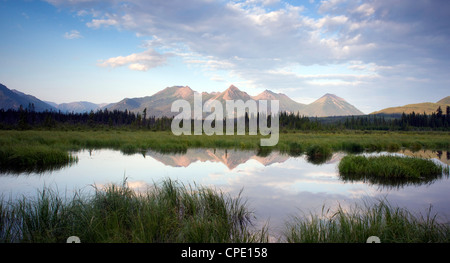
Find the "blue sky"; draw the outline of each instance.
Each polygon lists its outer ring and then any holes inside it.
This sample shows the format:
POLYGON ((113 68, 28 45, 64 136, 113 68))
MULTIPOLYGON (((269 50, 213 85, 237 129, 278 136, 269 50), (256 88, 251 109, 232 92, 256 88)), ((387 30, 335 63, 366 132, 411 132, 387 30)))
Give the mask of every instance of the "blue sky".
POLYGON ((302 103, 309 103, 326 93, 332 93, 344 98, 364 112, 368 113, 387 107, 427 101, 434 102, 449 95, 450 49, 450 1, 430 0, 366 0, 308 0, 304 1, 258 0, 237 1, 211 0, 174 1, 114 0, 52 0, 42 1, 0 0, 0 83, 44 100, 60 103, 85 100, 97 103, 116 102, 126 97, 139 97, 151 95, 167 86, 186 85, 197 91, 222 91, 232 84, 254 96, 266 89, 283 93, 302 103))

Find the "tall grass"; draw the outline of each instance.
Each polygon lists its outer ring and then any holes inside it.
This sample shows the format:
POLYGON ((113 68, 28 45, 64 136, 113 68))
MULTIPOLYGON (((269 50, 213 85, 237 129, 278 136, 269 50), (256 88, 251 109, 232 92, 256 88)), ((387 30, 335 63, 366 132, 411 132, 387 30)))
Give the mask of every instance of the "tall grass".
POLYGON ((234 198, 212 189, 203 187, 186 187, 171 180, 166 180, 142 193, 137 192, 127 186, 126 181, 121 185, 112 184, 100 189, 95 189, 95 194, 89 197, 82 197, 78 194, 69 200, 63 200, 54 192, 47 190, 42 191, 35 200, 24 199, 17 203, 1 207, 1 220, 10 223, 1 225, 0 233, 2 233, 0 242, 65 242, 68 237, 74 235, 80 237, 81 241, 87 243, 116 242, 199 242, 203 243, 218 242, 267 242, 267 236, 265 229, 255 230, 252 224, 254 217, 240 197, 234 198))
POLYGON ((13 212, 9 207, 9 205, 5 202, 3 197, 1 198, 0 199, 0 243, 9 242, 15 240, 15 233, 14 226, 15 216, 13 212))
POLYGON ((372 156, 368 157, 364 156, 346 155, 340 162, 338 166, 339 172, 344 178, 359 179, 370 177, 393 178, 410 178, 415 179, 435 177, 442 174, 444 170, 443 166, 437 164, 431 160, 414 157, 390 156, 372 156))
MULTIPOLYGON (((211 188, 185 186, 170 180, 166 180, 159 184, 155 184, 145 192, 136 192, 124 183, 122 185, 112 184, 96 190, 92 196, 86 197, 76 194, 70 199, 62 199, 55 191, 45 190, 39 193, 36 199, 24 199, 14 203, 1 201, 0 206, 0 242, 65 242, 69 236, 78 236, 83 243, 120 243, 124 242, 145 243, 163 242, 196 243, 206 243, 225 242, 229 243, 256 242, 268 242, 268 228, 256 229, 252 223, 253 215, 240 197, 233 198, 211 188)), ((437 214, 432 214, 431 208, 423 215, 415 215, 404 209, 392 206, 386 201, 382 200, 374 203, 365 202, 363 206, 355 206, 348 209, 340 206, 334 211, 323 208, 321 214, 304 215, 292 217, 285 225, 285 229, 279 241, 283 242, 320 243, 346 242, 364 243, 369 236, 378 236, 383 243, 407 242, 418 243, 441 242, 450 242, 450 225, 438 222, 437 214)))
POLYGON ((409 212, 405 209, 391 206, 388 202, 382 200, 377 203, 370 204, 366 202, 363 206, 356 206, 349 209, 349 212, 340 205, 334 212, 323 207, 321 215, 313 214, 293 217, 286 225, 284 233, 285 241, 293 243, 365 243, 370 236, 375 236, 379 237, 382 243, 425 243, 450 242, 450 228, 448 224, 437 223, 437 215, 433 215, 430 208, 425 215, 415 215, 409 212))

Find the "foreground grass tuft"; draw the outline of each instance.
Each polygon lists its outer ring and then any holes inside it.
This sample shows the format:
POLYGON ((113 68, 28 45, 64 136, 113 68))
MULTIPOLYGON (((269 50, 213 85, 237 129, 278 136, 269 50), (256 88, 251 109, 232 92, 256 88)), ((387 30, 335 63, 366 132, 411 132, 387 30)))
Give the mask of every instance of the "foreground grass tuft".
MULTIPOLYGON (((253 215, 239 197, 233 198, 210 188, 185 186, 170 180, 166 180, 159 184, 156 184, 143 193, 139 193, 128 187, 126 183, 119 185, 112 184, 101 189, 96 189, 94 195, 82 198, 78 193, 70 200, 64 200, 56 193, 47 189, 43 191, 34 199, 24 199, 13 203, 0 200, 0 243, 11 242, 65 242, 69 236, 78 236, 83 243, 120 243, 124 242, 143 243, 214 243, 218 242, 235 243, 245 243, 268 242, 268 228, 256 229, 252 224, 253 215)), ((312 214, 300 217, 294 217, 285 224, 285 229, 278 241, 298 243, 345 243, 349 242, 365 243, 369 236, 378 236, 383 243, 407 242, 418 243, 441 242, 450 242, 450 225, 437 222, 437 215, 433 215, 430 208, 424 216, 417 216, 404 209, 394 207, 385 201, 379 201, 372 204, 366 202, 364 207, 358 206, 348 209, 339 206, 336 211, 322 209, 322 214, 312 214)))
POLYGON ((322 215, 311 214, 310 216, 298 217, 293 217, 287 224, 284 233, 285 241, 292 243, 365 243, 368 237, 373 236, 379 237, 382 243, 433 243, 450 242, 450 225, 438 223, 436 215, 432 215, 430 208, 425 216, 416 216, 404 209, 394 207, 384 201, 373 204, 366 204, 362 207, 355 206, 348 211, 341 206, 335 211, 322 209, 322 215))
POLYGON ((84 243, 135 242, 143 242, 147 243, 158 242, 198 242, 202 243, 221 242, 241 243, 246 242, 267 242, 267 236, 265 230, 255 231, 252 226, 253 215, 239 197, 233 198, 210 188, 200 187, 186 187, 171 180, 165 180, 160 184, 156 184, 146 192, 139 193, 128 187, 126 183, 122 185, 110 185, 102 189, 96 189, 94 196, 83 198, 77 194, 72 200, 64 201, 55 193, 47 189, 40 193, 36 200, 24 199, 14 204, 2 202, 0 214, 1 218, 0 242, 65 242, 68 237, 76 234, 84 243))

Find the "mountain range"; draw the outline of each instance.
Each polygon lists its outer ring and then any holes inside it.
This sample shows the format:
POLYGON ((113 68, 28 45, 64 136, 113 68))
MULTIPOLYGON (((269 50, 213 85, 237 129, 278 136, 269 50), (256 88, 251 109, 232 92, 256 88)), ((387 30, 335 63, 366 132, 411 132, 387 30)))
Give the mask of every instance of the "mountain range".
MULTIPOLYGON (((168 116, 172 116, 178 113, 171 112, 171 106, 174 101, 179 99, 183 99, 193 104, 195 91, 188 86, 176 86, 168 87, 150 96, 134 98, 126 98, 116 103, 102 104, 97 104, 85 101, 58 104, 51 102, 39 100, 38 98, 15 90, 11 90, 0 83, 0 109, 19 109, 20 106, 27 108, 34 104, 34 110, 39 111, 55 111, 80 113, 94 111, 102 109, 137 112, 141 113, 147 108, 147 116, 153 116, 157 117, 168 116)), ((338 96, 331 94, 326 94, 310 104, 305 104, 299 103, 291 99, 287 95, 266 90, 256 96, 252 96, 232 85, 223 92, 202 92, 202 99, 205 104, 209 100, 218 100, 225 106, 224 100, 243 100, 244 102, 251 99, 256 100, 279 100, 279 110, 294 113, 298 113, 304 116, 316 116, 318 117, 331 116, 364 115, 361 111, 338 96)))
MULTIPOLYGON (((319 116, 317 117, 330 116, 365 115, 361 111, 338 96, 331 94, 326 94, 317 100, 310 104, 305 104, 299 103, 293 100, 286 95, 281 93, 275 93, 269 90, 266 90, 255 96, 251 96, 245 92, 240 90, 232 84, 229 88, 222 92, 211 92, 213 93, 202 92, 202 99, 206 104, 208 100, 216 100, 225 105, 225 100, 243 100, 244 102, 251 99, 256 100, 279 100, 279 110, 294 113, 299 112, 300 115, 309 116, 319 116)), ((184 99, 193 105, 195 91, 188 86, 173 86, 165 89, 151 96, 136 98, 126 98, 116 103, 105 106, 109 110, 127 110, 135 112, 142 112, 146 107, 148 112, 157 117, 166 116, 172 116, 177 113, 171 112, 171 106, 174 101, 180 99, 184 99)))

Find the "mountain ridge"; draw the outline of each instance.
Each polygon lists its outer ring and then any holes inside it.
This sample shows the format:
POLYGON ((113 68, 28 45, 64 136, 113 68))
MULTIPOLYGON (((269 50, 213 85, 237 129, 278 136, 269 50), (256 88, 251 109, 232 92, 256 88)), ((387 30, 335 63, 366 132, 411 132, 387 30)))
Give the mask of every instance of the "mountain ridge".
POLYGON ((8 89, 4 84, 0 84, 0 108, 5 110, 9 109, 13 109, 17 110, 21 107, 24 109, 31 107, 33 108, 29 110, 41 111, 50 110, 55 110, 54 107, 42 101, 35 97, 21 92, 16 90, 12 90, 8 89))
MULTIPOLYGON (((311 104, 308 105, 296 102, 283 93, 276 93, 267 89, 256 96, 252 96, 231 84, 224 92, 202 92, 202 99, 204 103, 211 100, 217 100, 224 104, 225 100, 243 100, 244 102, 251 99, 256 100, 279 100, 279 110, 283 112, 295 113, 299 113, 300 115, 317 117, 332 116, 363 115, 365 114, 343 99, 333 94, 326 94, 311 104), (325 108, 321 108, 323 104, 325 108)), ((164 89, 158 92, 153 95, 139 98, 127 98, 115 103, 110 104, 104 108, 111 110, 128 110, 141 112, 147 107, 147 112, 151 112, 154 117, 171 116, 177 114, 170 111, 170 106, 175 99, 184 99, 188 101, 192 107, 193 103, 194 92, 189 86, 172 86, 164 89)))
MULTIPOLYGON (((143 97, 125 98, 115 103, 97 104, 85 101, 58 104, 46 101, 41 101, 30 95, 25 94, 18 91, 14 92, 2 85, 0 96, 5 92, 8 94, 0 98, 6 100, 0 104, 4 108, 17 108, 21 105, 28 105, 30 99, 33 98, 45 104, 45 109, 49 110, 80 113, 107 109, 111 111, 117 110, 121 111, 142 112, 147 108, 147 116, 163 117, 161 116, 172 117, 178 113, 171 112, 171 106, 174 101, 180 99, 184 99, 193 105, 195 91, 188 86, 171 86, 159 91, 152 95, 143 97), (9 98, 16 98, 16 103, 8 103, 9 98)), ((279 100, 279 111, 315 117, 354 115, 362 115, 364 114, 355 107, 336 95, 328 93, 309 105, 296 102, 283 93, 276 93, 267 89, 257 95, 253 96, 231 84, 224 92, 201 92, 203 103, 212 100, 217 100, 221 102, 225 105, 225 100, 241 100, 246 101, 252 99, 257 101, 262 100, 279 100)))

